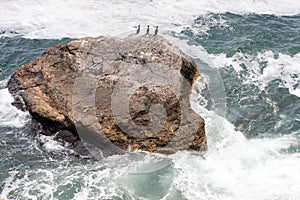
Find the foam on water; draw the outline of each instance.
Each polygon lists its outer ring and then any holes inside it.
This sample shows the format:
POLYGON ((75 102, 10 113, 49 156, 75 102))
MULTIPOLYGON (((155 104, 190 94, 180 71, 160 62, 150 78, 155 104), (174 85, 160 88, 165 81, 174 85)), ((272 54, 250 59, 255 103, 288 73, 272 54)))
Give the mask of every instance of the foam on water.
MULTIPOLYGON (((63 161, 55 161, 55 167, 50 167, 46 168, 41 166, 28 169, 22 169, 11 171, 10 175, 5 181, 4 189, 0 195, 3 198, 14 198, 20 196, 27 199, 72 199, 77 200, 78 198, 89 199, 136 199, 144 193, 155 196, 155 193, 151 193, 151 191, 143 191, 142 188, 147 188, 148 190, 151 188, 145 180, 154 182, 156 187, 165 185, 169 186, 171 182, 163 181, 163 178, 169 175, 169 172, 165 172, 161 174, 161 180, 157 181, 151 180, 153 178, 155 179, 159 171, 155 171, 154 173, 149 172, 142 174, 130 174, 131 166, 146 164, 152 160, 154 156, 148 153, 144 153, 140 156, 137 154, 133 157, 129 155, 118 156, 114 156, 105 161, 99 162, 86 163, 85 165, 77 164, 69 166, 67 162, 63 161), (140 161, 135 159, 136 156, 140 157, 140 161)), ((169 190, 167 186, 165 190, 169 190)))
POLYGON ((196 17, 209 12, 218 13, 230 12, 240 14, 251 13, 285 15, 294 15, 299 13, 300 7, 300 0, 246 0, 242 1, 232 0, 209 0, 205 1, 183 0, 149 0, 137 1, 133 0, 125 1, 116 0, 110 1, 97 1, 93 0, 77 1, 68 0, 64 1, 56 0, 49 2, 38 0, 18 0, 16 1, 0 1, 1 13, 0 30, 3 36, 22 35, 27 38, 56 38, 69 37, 74 38, 87 36, 110 35, 117 35, 129 31, 135 31, 132 27, 138 24, 143 25, 143 29, 148 24, 153 26, 158 25, 168 30, 181 31, 183 27, 189 26, 196 17))
POLYGON ((210 149, 204 157, 192 152, 184 151, 168 156, 143 152, 137 152, 130 154, 112 156, 103 161, 84 164, 71 164, 65 161, 55 160, 55 167, 45 165, 11 171, 10 176, 6 179, 3 190, 0 196, 4 198, 11 198, 21 196, 27 199, 76 199, 80 198, 87 199, 99 198, 106 199, 189 199, 204 200, 243 199, 247 200, 260 199, 296 200, 300 194, 300 156, 299 152, 286 153, 291 146, 297 145, 299 132, 290 135, 273 138, 253 139, 247 140, 241 132, 235 131, 233 125, 223 118, 210 111, 206 110, 195 101, 192 104, 194 110, 206 119, 206 129, 208 133, 208 138, 210 149), (136 173, 136 169, 146 166, 154 160, 171 161, 172 164, 153 171, 143 170, 136 173))
POLYGON ((8 91, 7 87, 6 89, 0 89, 0 126, 5 127, 14 127, 19 128, 25 125, 26 123, 30 119, 29 117, 29 113, 27 112, 23 112, 10 104, 13 102, 13 98, 8 91))
POLYGON ((292 154, 286 153, 291 146, 297 145, 298 141, 297 135, 299 132, 286 136, 282 136, 275 138, 251 139, 249 140, 244 137, 242 133, 235 131, 233 125, 225 119, 221 119, 210 111, 203 109, 195 102, 192 107, 207 120, 206 127, 207 133, 212 133, 216 131, 216 127, 221 121, 222 131, 217 131, 217 134, 208 134, 210 148, 215 147, 205 155, 206 159, 204 160, 200 157, 187 152, 180 152, 172 156, 175 167, 180 173, 174 178, 175 186, 182 191, 184 196, 188 199, 223 199, 243 199, 247 200, 256 199, 292 199, 296 200, 300 194, 300 168, 298 164, 300 161, 300 153, 296 152, 292 154))
POLYGON ((300 70, 299 66, 300 60, 300 53, 293 56, 288 55, 280 53, 276 57, 272 51, 265 51, 267 52, 258 53, 258 55, 252 55, 241 53, 237 53, 232 57, 226 57, 226 54, 210 55, 215 64, 213 65, 218 68, 229 67, 233 67, 236 72, 243 77, 244 84, 253 84, 257 86, 262 90, 263 90, 267 87, 269 83, 276 79, 281 81, 279 86, 283 87, 288 88, 290 93, 299 97, 300 97, 300 76, 299 78, 300 70), (261 64, 264 63, 264 65, 261 64))
POLYGON ((38 141, 41 145, 42 149, 46 151, 51 152, 57 153, 58 152, 65 151, 68 149, 64 148, 63 144, 59 142, 54 140, 54 136, 45 136, 40 134, 40 135, 37 136, 38 141))

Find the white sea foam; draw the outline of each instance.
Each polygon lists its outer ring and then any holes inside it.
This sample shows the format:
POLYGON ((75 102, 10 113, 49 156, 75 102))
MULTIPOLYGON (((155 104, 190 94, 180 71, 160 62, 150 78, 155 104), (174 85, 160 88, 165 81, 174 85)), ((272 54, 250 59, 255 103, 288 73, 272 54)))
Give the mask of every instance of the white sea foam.
POLYGON ((54 136, 52 136, 52 137, 39 134, 37 138, 38 142, 45 151, 52 152, 57 152, 66 151, 67 149, 59 142, 54 140, 54 136))
POLYGON ((187 199, 208 199, 212 200, 235 199, 243 199, 247 200, 258 199, 289 199, 296 200, 300 194, 300 168, 298 164, 300 161, 300 153, 285 153, 286 150, 298 143, 297 135, 300 132, 289 135, 275 138, 251 139, 246 139, 241 132, 235 131, 233 125, 225 119, 220 119, 211 112, 204 109, 193 103, 193 109, 206 119, 206 130, 208 134, 209 147, 212 148, 205 156, 205 160, 198 156, 187 152, 180 152, 172 156, 175 167, 180 172, 174 179, 174 184, 183 194, 187 199), (222 130, 217 132, 216 126, 219 122, 222 130))
POLYGON ((183 152, 178 153, 178 155, 174 155, 174 159, 175 167, 181 172, 174 180, 176 187, 181 190, 187 199, 231 199, 243 199, 247 200, 258 199, 281 199, 285 200, 290 199, 296 200, 300 194, 299 189, 300 168, 298 164, 300 161, 300 157, 299 153, 292 154, 285 154, 280 151, 285 149, 291 145, 297 143, 297 140, 291 136, 274 139, 255 139, 247 140, 238 134, 231 137, 230 145, 224 146, 220 150, 208 155, 205 160, 193 155, 183 152))
POLYGON ((25 0, 6 1, 2 0, 0 3, 1 10, 0 15, 0 31, 6 31, 6 35, 11 36, 15 32, 23 35, 28 38, 56 38, 69 37, 73 38, 86 36, 111 35, 117 35, 129 31, 134 32, 133 25, 142 24, 144 30, 147 23, 153 26, 159 25, 162 29, 176 31, 181 31, 183 27, 189 26, 198 16, 209 12, 218 13, 230 12, 240 14, 251 13, 285 15, 294 15, 300 13, 300 0, 245 0, 241 1, 233 0, 209 0, 205 1, 185 0, 146 0, 138 1, 134 0, 124 1, 119 0, 105 1, 86 0, 82 1, 76 1, 68 0, 64 1, 58 0, 51 1, 33 0, 23 1, 25 0))
POLYGON ((10 104, 13 102, 13 98, 8 91, 7 87, 6 89, 1 89, 0 92, 0 126, 5 127, 20 127, 24 126, 29 119, 29 113, 27 112, 23 112, 19 110, 15 107, 10 104))
POLYGON ((149 195, 153 197, 160 193, 171 196, 173 191, 180 191, 183 197, 177 199, 216 200, 230 200, 241 199, 250 200, 255 199, 264 200, 268 199, 297 200, 300 194, 300 165, 300 153, 285 153, 285 151, 298 142, 296 137, 297 133, 272 139, 268 138, 247 140, 242 133, 235 131, 233 125, 226 120, 221 118, 197 105, 193 104, 195 111, 207 119, 206 128, 207 132, 211 133, 217 130, 215 125, 222 121, 222 131, 214 134, 208 134, 209 144, 212 149, 205 155, 205 159, 197 154, 187 151, 182 151, 170 156, 146 153, 142 155, 137 152, 138 159, 127 154, 113 156, 102 162, 96 162, 83 165, 67 165, 62 161, 56 161, 57 167, 30 169, 11 172, 10 176, 6 179, 1 197, 8 198, 13 194, 32 199, 44 198, 49 199, 61 199, 67 197, 75 200, 79 198, 88 199, 100 198, 107 199, 121 198, 134 199, 148 199, 149 195), (158 171, 141 173, 130 173, 133 167, 141 166, 149 164, 155 156, 159 159, 169 159, 174 164, 167 167, 167 171, 158 171))
POLYGON ((277 79, 281 81, 281 87, 288 88, 290 93, 299 97, 300 97, 300 76, 299 78, 300 70, 299 66, 300 60, 300 53, 293 56, 288 55, 279 53, 277 58, 272 51, 268 51, 260 53, 256 56, 241 53, 237 53, 232 57, 228 57, 224 54, 214 55, 210 55, 212 60, 214 61, 214 66, 218 68, 227 67, 233 67, 236 72, 241 75, 241 73, 243 70, 242 65, 246 67, 247 70, 246 75, 243 72, 243 82, 246 84, 253 84, 257 86, 262 90, 272 81, 277 79), (259 66, 262 62, 266 62, 266 67, 259 66))
MULTIPOLYGON (((5 198, 9 198, 11 195, 16 194, 27 199, 71 199, 75 200, 80 199, 111 199, 128 197, 124 199, 135 199, 133 196, 137 197, 135 193, 143 187, 148 188, 149 190, 149 185, 139 185, 139 188, 135 187, 137 181, 136 176, 127 173, 128 165, 133 165, 134 159, 130 159, 125 155, 123 156, 116 156, 109 159, 108 167, 101 162, 96 162, 84 165, 73 165, 69 166, 63 161, 56 161, 57 167, 44 169, 43 168, 14 171, 11 172, 9 177, 6 179, 3 191, 0 197, 5 198), (127 191, 130 187, 134 191, 127 191)), ((145 175, 141 174, 139 180, 144 184, 145 175)), ((148 161, 146 154, 145 163, 148 161)), ((140 191, 145 192, 149 194, 149 191, 140 191)), ((152 177, 156 177, 155 172, 152 177)))

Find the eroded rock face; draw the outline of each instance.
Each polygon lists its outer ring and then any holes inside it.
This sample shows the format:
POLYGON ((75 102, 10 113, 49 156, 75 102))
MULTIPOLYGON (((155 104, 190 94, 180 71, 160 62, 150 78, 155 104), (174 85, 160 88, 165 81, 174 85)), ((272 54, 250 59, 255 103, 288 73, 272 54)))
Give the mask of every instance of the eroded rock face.
POLYGON ((13 74, 8 84, 9 91, 15 98, 14 105, 23 110, 28 110, 31 114, 43 127, 42 133, 49 135, 57 133, 61 133, 58 138, 62 139, 67 134, 66 139, 75 142, 72 137, 64 131, 72 132, 74 136, 101 149, 105 156, 125 151, 138 149, 153 152, 165 152, 170 153, 185 149, 203 150, 207 148, 204 126, 204 120, 190 108, 189 98, 192 88, 192 84, 199 76, 196 66, 191 59, 182 53, 179 48, 173 45, 161 36, 132 36, 124 39, 100 37, 96 38, 85 38, 72 41, 67 44, 52 47, 40 57, 18 68, 13 74))

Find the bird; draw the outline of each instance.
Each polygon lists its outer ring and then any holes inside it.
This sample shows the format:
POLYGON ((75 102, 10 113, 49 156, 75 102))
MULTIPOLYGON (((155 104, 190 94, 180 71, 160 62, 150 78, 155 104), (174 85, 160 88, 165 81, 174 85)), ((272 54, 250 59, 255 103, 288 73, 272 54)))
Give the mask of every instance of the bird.
POLYGON ((138 25, 136 33, 136 35, 140 33, 140 25, 138 25))
POLYGON ((157 25, 154 33, 154 35, 155 37, 158 33, 158 27, 157 25))
POLYGON ((150 28, 148 24, 147 29, 146 35, 148 35, 150 30, 150 28))

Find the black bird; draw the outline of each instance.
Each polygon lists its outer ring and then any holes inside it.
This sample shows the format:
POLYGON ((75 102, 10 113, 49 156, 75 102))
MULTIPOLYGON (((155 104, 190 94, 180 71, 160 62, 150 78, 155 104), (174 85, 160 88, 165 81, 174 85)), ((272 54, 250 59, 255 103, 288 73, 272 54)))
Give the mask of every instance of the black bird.
POLYGON ((150 30, 150 28, 148 24, 147 29, 146 35, 148 35, 150 30))
POLYGON ((158 33, 158 27, 157 25, 154 33, 154 35, 155 37, 158 33))
POLYGON ((137 29, 136 34, 139 34, 140 32, 140 25, 138 25, 137 29))

